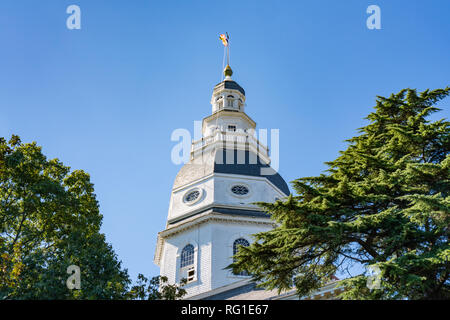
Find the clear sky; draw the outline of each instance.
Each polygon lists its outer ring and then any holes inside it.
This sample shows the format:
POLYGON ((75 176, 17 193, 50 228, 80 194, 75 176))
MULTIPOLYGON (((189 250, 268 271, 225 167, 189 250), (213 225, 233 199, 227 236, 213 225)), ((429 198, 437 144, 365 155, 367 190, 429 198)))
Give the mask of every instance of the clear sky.
MULTIPOLYGON (((210 100, 213 86, 221 80, 223 48, 218 35, 227 31, 231 37, 231 63, 234 73, 233 78, 246 90, 248 114, 263 128, 280 130, 280 172, 287 181, 320 174, 325 168, 324 162, 333 160, 345 146, 344 140, 354 136, 366 122, 363 118, 371 112, 377 95, 386 96, 408 86, 419 90, 441 88, 450 84, 450 1, 372 0, 257 1, 247 0, 207 1, 89 0, 1 0, 0 5, 0 136, 20 135, 24 142, 36 141, 50 159, 56 157, 74 169, 82 169, 90 173, 104 218, 102 230, 134 279, 139 272, 151 276, 160 271, 153 263, 157 232, 164 230, 173 180, 180 167, 171 163, 171 150, 176 143, 170 140, 171 132, 179 127, 193 131, 193 120, 200 120, 211 113, 210 100), (381 30, 370 30, 366 27, 367 7, 373 3, 381 8, 381 30), (68 30, 66 7, 76 3, 81 9, 81 30, 68 30)), ((436 118, 449 117, 450 102, 446 100, 436 118)))

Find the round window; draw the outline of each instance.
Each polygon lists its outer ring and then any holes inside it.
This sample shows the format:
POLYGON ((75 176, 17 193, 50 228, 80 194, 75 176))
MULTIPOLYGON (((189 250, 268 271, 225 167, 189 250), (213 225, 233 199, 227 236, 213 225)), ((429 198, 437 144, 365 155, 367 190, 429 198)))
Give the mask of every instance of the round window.
POLYGON ((231 190, 232 192, 237 195, 245 195, 249 193, 249 189, 246 186, 242 185, 236 185, 231 188, 231 190))
POLYGON ((198 199, 200 195, 200 191, 199 190, 195 190, 190 192, 185 196, 185 201, 188 202, 192 202, 198 199))

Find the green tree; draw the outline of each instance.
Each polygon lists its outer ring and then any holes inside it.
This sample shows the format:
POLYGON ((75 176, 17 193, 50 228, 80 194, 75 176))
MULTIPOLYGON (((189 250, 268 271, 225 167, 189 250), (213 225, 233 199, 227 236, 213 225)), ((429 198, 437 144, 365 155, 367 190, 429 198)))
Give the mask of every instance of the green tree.
POLYGON ((122 269, 121 264, 111 246, 106 243, 104 235, 100 233, 102 218, 89 175, 81 170, 72 171, 56 159, 49 160, 41 153, 41 148, 34 143, 22 144, 18 136, 13 136, 8 142, 0 137, 0 299, 121 299, 125 297, 130 283, 127 270, 122 269), (69 276, 66 269, 71 265, 79 266, 81 273, 81 290, 69 290, 65 284, 69 276))
POLYGON ((150 279, 150 280, 143 275, 139 273, 138 278, 136 285, 133 286, 128 294, 128 299, 141 300, 175 300, 180 299, 187 293, 183 286, 187 283, 186 279, 181 279, 180 285, 168 283, 168 278, 164 276, 156 276, 150 279))
POLYGON ((450 250, 448 239, 450 220, 449 176, 450 162, 449 150, 450 146, 449 123, 443 119, 435 122, 428 119, 431 114, 439 110, 435 105, 450 93, 448 88, 418 93, 411 89, 405 89, 387 98, 378 96, 375 109, 367 118, 370 123, 359 130, 360 135, 348 140, 349 145, 336 160, 327 163, 328 170, 319 176, 302 178, 292 182, 296 193, 281 201, 260 204, 278 224, 273 230, 256 234, 254 243, 250 246, 241 248, 236 256, 237 261, 228 267, 237 272, 247 269, 263 287, 282 290, 295 286, 298 294, 303 296, 325 284, 336 272, 344 270, 350 265, 356 263, 366 267, 379 268, 380 288, 368 287, 368 272, 342 281, 346 291, 340 296, 345 299, 450 299, 450 250))

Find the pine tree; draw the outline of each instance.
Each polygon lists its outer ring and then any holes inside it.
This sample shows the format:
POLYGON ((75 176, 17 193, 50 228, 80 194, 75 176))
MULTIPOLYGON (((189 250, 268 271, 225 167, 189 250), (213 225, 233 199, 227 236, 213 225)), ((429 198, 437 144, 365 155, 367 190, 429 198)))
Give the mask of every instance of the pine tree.
POLYGON ((405 89, 387 98, 378 96, 375 109, 367 118, 371 122, 359 130, 359 135, 348 140, 348 148, 335 160, 327 163, 328 170, 319 176, 301 178, 292 182, 296 193, 281 201, 259 204, 279 224, 275 229, 255 235, 255 242, 247 248, 242 247, 236 256, 236 262, 229 266, 236 272, 247 270, 253 275, 253 279, 266 288, 284 290, 295 286, 299 296, 303 296, 325 284, 333 275, 355 263, 378 270, 379 287, 368 286, 369 276, 367 272, 341 282, 345 290, 340 297, 346 299, 450 299, 450 247, 448 241, 450 218, 449 176, 450 162, 449 151, 450 147, 449 122, 444 120, 430 121, 428 116, 439 110, 435 105, 449 94, 450 87, 418 93, 412 89, 405 89))

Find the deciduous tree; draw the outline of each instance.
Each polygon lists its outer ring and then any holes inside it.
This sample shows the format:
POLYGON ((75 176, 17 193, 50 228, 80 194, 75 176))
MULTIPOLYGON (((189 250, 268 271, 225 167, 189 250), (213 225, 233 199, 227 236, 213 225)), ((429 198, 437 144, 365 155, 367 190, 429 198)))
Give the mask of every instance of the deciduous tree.
POLYGON ((65 166, 57 159, 48 160, 36 143, 21 143, 19 137, 14 136, 7 142, 4 138, 0 139, 0 299, 121 299, 125 297, 130 280, 113 250, 100 231, 102 217, 89 175, 81 170, 70 171, 69 167, 65 166), (71 290, 67 288, 66 281, 69 276, 66 269, 71 265, 79 266, 81 273, 81 290, 71 290))
POLYGON ((179 284, 168 284, 168 278, 164 276, 156 276, 150 279, 150 280, 143 275, 139 273, 137 283, 131 289, 128 295, 128 298, 138 300, 175 300, 180 299, 185 296, 187 292, 183 287, 186 283, 186 279, 182 279, 179 284))

